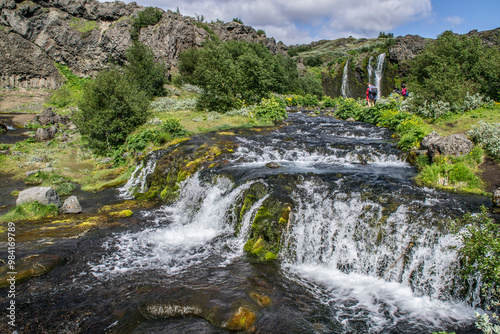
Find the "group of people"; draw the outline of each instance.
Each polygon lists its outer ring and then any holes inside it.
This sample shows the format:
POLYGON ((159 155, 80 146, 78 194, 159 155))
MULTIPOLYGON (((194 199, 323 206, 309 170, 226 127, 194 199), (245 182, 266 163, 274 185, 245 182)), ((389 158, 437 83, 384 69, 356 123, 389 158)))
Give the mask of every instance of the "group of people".
MULTIPOLYGON (((374 107, 378 96, 378 88, 370 83, 366 84, 368 85, 366 92, 366 98, 368 105, 368 107, 374 107)), ((405 84, 401 84, 401 90, 400 92, 397 86, 393 92, 399 94, 405 98, 408 96, 407 88, 406 88, 405 84)))

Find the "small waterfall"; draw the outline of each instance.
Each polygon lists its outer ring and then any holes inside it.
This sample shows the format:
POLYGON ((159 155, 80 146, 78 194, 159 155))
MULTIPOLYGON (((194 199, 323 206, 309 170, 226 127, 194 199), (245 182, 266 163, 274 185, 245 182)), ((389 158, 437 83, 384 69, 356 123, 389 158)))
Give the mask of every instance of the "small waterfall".
POLYGON ((375 70, 375 81, 374 85, 378 88, 378 93, 377 98, 378 98, 382 97, 381 82, 381 81, 383 77, 383 71, 386 53, 381 53, 377 58, 377 66, 375 70))
POLYGON ((148 159, 138 164, 135 169, 131 176, 123 187, 119 188, 119 196, 123 198, 133 198, 133 194, 137 192, 141 192, 142 193, 147 191, 146 177, 153 172, 156 166, 156 159, 148 159))
POLYGON ((349 60, 347 60, 343 70, 343 75, 342 79, 341 92, 342 96, 345 98, 349 97, 350 94, 348 84, 348 68, 349 60))
POLYGON ((374 70, 372 64, 373 58, 375 57, 371 56, 369 59, 367 67, 368 77, 368 82, 372 83, 374 82, 373 78, 374 70))

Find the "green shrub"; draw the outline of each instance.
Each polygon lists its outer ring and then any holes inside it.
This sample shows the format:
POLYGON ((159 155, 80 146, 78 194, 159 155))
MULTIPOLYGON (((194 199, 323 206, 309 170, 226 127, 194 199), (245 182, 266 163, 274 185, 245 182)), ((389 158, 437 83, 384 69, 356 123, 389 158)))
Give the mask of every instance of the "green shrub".
POLYGON ((275 96, 270 97, 272 98, 267 99, 263 99, 261 103, 256 108, 256 117, 263 119, 272 121, 276 123, 287 118, 286 106, 284 101, 280 98, 275 96))
POLYGON ((310 56, 305 59, 304 64, 311 67, 316 67, 322 65, 323 62, 319 56, 310 56))
POLYGON ((64 182, 58 185, 57 185, 56 189, 55 189, 59 196, 66 196, 71 194, 76 188, 76 185, 70 182, 64 182))
POLYGON ((337 110, 335 111, 335 115, 339 118, 344 120, 353 117, 351 118, 356 118, 357 114, 361 112, 363 107, 360 106, 354 99, 350 98, 342 98, 344 99, 339 99, 338 102, 337 110))
POLYGON ((332 108, 336 106, 337 102, 337 100, 332 98, 328 96, 324 96, 322 100, 324 108, 332 108))
POLYGON ((309 94, 306 95, 300 98, 299 103, 301 106, 305 106, 310 107, 318 106, 319 102, 316 96, 309 94))
POLYGON ((137 13, 137 18, 134 19, 132 24, 133 28, 131 32, 131 36, 133 40, 137 40, 139 36, 140 29, 151 25, 155 25, 161 20, 163 13, 159 9, 152 7, 147 7, 142 11, 137 13))
POLYGON ((257 35, 261 36, 265 36, 266 34, 264 30, 260 29, 258 29, 256 33, 257 33, 257 35))
POLYGON ((158 135, 158 131, 150 129, 147 129, 131 134, 127 137, 126 146, 128 150, 141 151, 147 147, 149 143, 155 142, 158 135))
POLYGON ((173 137, 182 137, 187 135, 187 132, 180 122, 180 119, 174 118, 167 118, 162 125, 161 129, 173 137))
POLYGON ((133 131, 137 126, 146 122, 148 115, 149 100, 147 96, 144 92, 138 90, 136 85, 132 84, 118 69, 100 72, 96 79, 90 83, 84 93, 83 99, 79 102, 79 111, 75 113, 73 119, 88 147, 96 153, 101 154, 106 154, 125 142, 127 135, 133 131))

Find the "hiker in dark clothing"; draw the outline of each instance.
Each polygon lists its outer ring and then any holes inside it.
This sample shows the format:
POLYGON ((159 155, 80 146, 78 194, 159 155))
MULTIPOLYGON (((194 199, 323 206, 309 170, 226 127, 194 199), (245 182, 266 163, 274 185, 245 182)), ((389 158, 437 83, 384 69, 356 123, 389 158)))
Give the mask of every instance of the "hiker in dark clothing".
POLYGON ((373 107, 375 105, 375 101, 377 97, 378 89, 370 83, 367 83, 368 87, 366 92, 367 96, 368 104, 369 107, 373 107))

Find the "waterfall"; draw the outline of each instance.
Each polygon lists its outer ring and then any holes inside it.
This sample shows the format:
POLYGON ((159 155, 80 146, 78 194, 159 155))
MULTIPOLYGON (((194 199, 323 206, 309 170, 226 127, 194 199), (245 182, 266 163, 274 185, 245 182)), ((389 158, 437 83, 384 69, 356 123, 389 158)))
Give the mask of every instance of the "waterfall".
POLYGON ((383 75, 383 70, 385 59, 386 54, 382 52, 377 58, 377 66, 375 70, 375 81, 374 85, 378 88, 378 93, 377 98, 378 98, 382 97, 381 82, 383 75))
POLYGON ((341 93, 344 98, 347 98, 350 94, 348 84, 348 66, 349 60, 347 60, 343 70, 342 84, 341 87, 341 93))
POLYGON ((374 72, 372 64, 373 58, 373 56, 372 55, 369 59, 369 61, 367 67, 368 77, 368 81, 369 83, 373 83, 373 74, 374 72))

